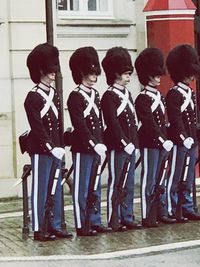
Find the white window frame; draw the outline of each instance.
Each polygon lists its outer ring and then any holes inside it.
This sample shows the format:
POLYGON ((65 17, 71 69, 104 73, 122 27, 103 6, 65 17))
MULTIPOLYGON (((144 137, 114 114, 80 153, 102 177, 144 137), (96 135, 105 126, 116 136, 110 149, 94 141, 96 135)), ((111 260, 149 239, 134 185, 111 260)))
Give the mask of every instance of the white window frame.
MULTIPOLYGON (((97 10, 97 11, 88 11, 87 8, 87 0, 79 0, 79 9, 78 11, 66 10, 58 10, 58 8, 57 7, 58 17, 60 19, 70 19, 68 18, 75 19, 109 19, 113 18, 113 1, 115 0, 107 0, 108 2, 108 11, 105 12, 97 10)), ((98 4, 100 0, 97 0, 97 8, 98 10, 99 5, 98 4)))

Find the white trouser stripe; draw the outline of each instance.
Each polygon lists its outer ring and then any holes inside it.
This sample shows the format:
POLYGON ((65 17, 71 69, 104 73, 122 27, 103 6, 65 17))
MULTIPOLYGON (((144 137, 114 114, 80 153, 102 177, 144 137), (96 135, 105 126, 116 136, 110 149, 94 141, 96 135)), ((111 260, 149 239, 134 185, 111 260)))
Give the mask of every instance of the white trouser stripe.
POLYGON ((146 188, 147 180, 148 164, 148 149, 146 148, 144 148, 144 172, 142 182, 142 218, 145 219, 146 219, 147 214, 146 195, 146 188))
POLYGON ((80 214, 79 197, 79 191, 80 175, 80 153, 76 153, 76 160, 75 177, 75 190, 74 194, 75 204, 75 210, 77 221, 77 228, 81 228, 81 221, 80 214))
POLYGON ((111 218, 112 212, 112 197, 114 189, 115 173, 115 165, 114 167, 115 159, 115 152, 113 149, 111 152, 111 160, 110 164, 111 168, 111 181, 109 193, 108 200, 109 208, 108 213, 109 211, 108 216, 108 221, 109 223, 111 218))
POLYGON ((34 210, 34 231, 39 231, 39 227, 38 214, 38 176, 39 160, 39 155, 37 154, 35 155, 34 156, 34 178, 33 176, 34 183, 33 194, 34 210))
POLYGON ((171 170, 170 175, 167 188, 167 197, 168 207, 168 211, 169 215, 172 215, 172 209, 171 198, 170 193, 173 180, 175 171, 176 160, 177 154, 177 146, 175 145, 174 144, 172 157, 171 170))

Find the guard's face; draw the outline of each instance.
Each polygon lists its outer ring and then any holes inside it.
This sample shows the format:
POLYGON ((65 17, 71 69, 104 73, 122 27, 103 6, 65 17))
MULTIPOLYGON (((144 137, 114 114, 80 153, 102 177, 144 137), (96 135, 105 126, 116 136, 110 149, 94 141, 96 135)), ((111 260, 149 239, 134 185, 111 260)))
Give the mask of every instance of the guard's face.
POLYGON ((42 75, 41 80, 42 82, 48 85, 49 85, 53 82, 54 82, 56 77, 56 73, 54 72, 52 72, 45 75, 42 75))
POLYGON ((159 76, 153 76, 155 77, 150 76, 149 79, 149 85, 154 86, 152 87, 156 87, 160 85, 161 77, 162 76, 157 75, 159 76))
POLYGON ((92 87, 97 81, 97 77, 99 77, 95 74, 89 74, 85 76, 84 75, 82 82, 85 86, 90 87, 92 87))
POLYGON ((195 77, 193 74, 192 76, 188 77, 186 77, 183 81, 184 83, 188 85, 192 82, 194 81, 195 77))
POLYGON ((117 76, 116 83, 121 84, 119 85, 125 86, 130 82, 130 78, 132 73, 131 71, 126 71, 128 72, 125 72, 120 75, 117 74, 117 76))

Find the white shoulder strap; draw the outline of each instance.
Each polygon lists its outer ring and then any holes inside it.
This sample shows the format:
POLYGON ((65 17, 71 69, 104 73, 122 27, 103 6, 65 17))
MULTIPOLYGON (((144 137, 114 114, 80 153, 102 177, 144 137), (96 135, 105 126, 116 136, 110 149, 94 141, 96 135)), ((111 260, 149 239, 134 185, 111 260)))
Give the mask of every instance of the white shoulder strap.
POLYGON ((119 116, 123 111, 126 108, 127 104, 128 104, 132 112, 134 112, 134 108, 133 105, 129 99, 129 93, 127 88, 125 88, 125 94, 124 94, 120 91, 114 88, 113 90, 118 96, 122 98, 122 102, 118 108, 117 111, 117 116, 119 116))
POLYGON ((99 110, 96 105, 94 101, 95 99, 95 92, 92 88, 91 91, 91 97, 85 92, 84 91, 80 89, 79 91, 82 96, 87 100, 88 104, 88 105, 84 111, 84 118, 86 118, 90 113, 92 109, 93 108, 98 118, 99 118, 99 110))
MULTIPOLYGON (((156 110, 159 105, 160 105, 161 109, 164 115, 165 111, 165 108, 163 102, 161 100, 161 95, 159 91, 157 91, 157 94, 155 94, 149 91, 144 92, 144 91, 139 94, 147 94, 149 96, 154 99, 153 104, 152 102, 151 109, 152 113, 156 110)), ((138 131, 142 125, 141 121, 138 120, 138 131)))
POLYGON ((194 103, 192 99, 192 92, 190 88, 188 91, 188 93, 183 89, 179 87, 177 87, 177 89, 185 98, 185 100, 181 107, 181 112, 182 112, 187 108, 190 103, 192 108, 194 111, 194 103))
POLYGON ((43 109, 40 111, 41 117, 42 119, 49 110, 50 108, 51 107, 57 119, 58 117, 58 111, 56 107, 53 102, 54 93, 54 89, 52 88, 50 88, 50 92, 49 95, 45 94, 41 89, 38 89, 37 92, 38 93, 46 100, 46 104, 45 102, 43 109))
POLYGON ((146 94, 150 96, 150 97, 154 99, 153 104, 152 102, 151 109, 153 113, 157 108, 160 104, 161 106, 161 108, 164 114, 164 106, 161 100, 161 95, 159 91, 157 91, 157 94, 155 94, 149 91, 147 91, 146 94))

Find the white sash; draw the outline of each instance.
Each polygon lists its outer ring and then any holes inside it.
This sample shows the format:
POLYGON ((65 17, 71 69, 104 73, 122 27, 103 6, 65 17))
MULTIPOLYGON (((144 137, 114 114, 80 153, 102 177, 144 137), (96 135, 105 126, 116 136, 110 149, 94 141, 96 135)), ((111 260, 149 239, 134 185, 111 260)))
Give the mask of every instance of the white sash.
POLYGON ((41 117, 42 119, 49 110, 50 108, 51 107, 57 119, 58 119, 58 111, 56 107, 53 102, 54 93, 54 89, 52 88, 50 88, 50 92, 48 96, 43 90, 39 89, 36 91, 46 100, 46 104, 45 102, 44 106, 40 112, 41 117))
POLYGON ((146 94, 150 96, 150 97, 154 99, 154 101, 151 106, 152 113, 157 109, 160 104, 161 109, 164 115, 165 109, 163 103, 161 100, 161 95, 159 91, 157 91, 157 94, 155 94, 149 91, 147 91, 146 94))
POLYGON ((88 103, 88 105, 84 111, 84 118, 86 118, 90 113, 92 109, 93 108, 98 118, 99 118, 99 110, 96 105, 94 101, 95 99, 95 92, 92 88, 91 91, 91 97, 85 92, 81 89, 79 91, 81 95, 85 98, 88 103))
POLYGON ((127 88, 125 88, 125 94, 124 94, 120 91, 118 89, 114 88, 113 90, 118 96, 122 98, 122 102, 118 108, 117 111, 117 116, 119 116, 123 111, 126 108, 127 104, 128 104, 133 114, 134 110, 134 109, 133 105, 129 99, 129 93, 127 88))
POLYGON ((187 92, 183 89, 179 87, 177 87, 177 89, 185 98, 185 100, 181 107, 181 112, 185 111, 185 110, 188 106, 190 104, 192 109, 194 110, 194 103, 192 99, 192 92, 190 88, 188 86, 188 92, 187 92))
MULTIPOLYGON (((160 107, 162 111, 163 115, 165 112, 165 108, 163 102, 161 100, 161 95, 159 91, 155 92, 157 93, 155 95, 154 93, 149 91, 144 91, 146 92, 142 92, 139 94, 146 94, 152 98, 153 98, 154 101, 153 102, 151 106, 151 109, 152 113, 157 109, 160 104, 160 107)), ((141 121, 138 121, 138 131, 142 125, 141 121)))

